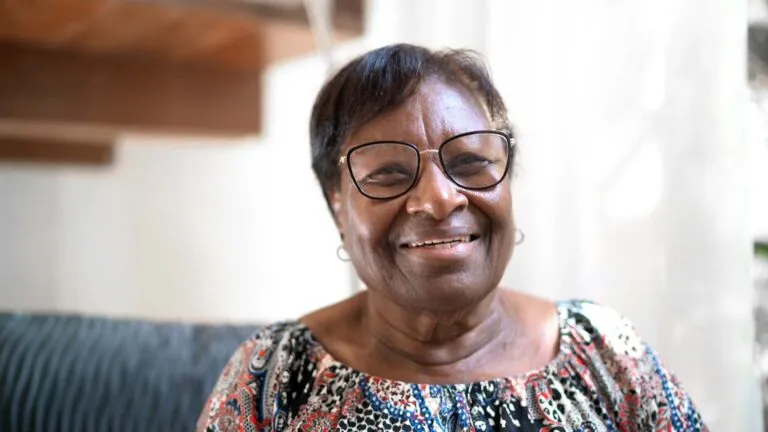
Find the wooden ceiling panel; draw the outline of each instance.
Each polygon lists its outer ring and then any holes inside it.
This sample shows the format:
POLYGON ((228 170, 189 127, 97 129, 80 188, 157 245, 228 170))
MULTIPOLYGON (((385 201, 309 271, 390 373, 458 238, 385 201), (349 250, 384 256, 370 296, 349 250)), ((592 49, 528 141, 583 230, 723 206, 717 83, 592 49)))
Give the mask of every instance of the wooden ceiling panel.
MULTIPOLYGON (((187 59, 210 62, 229 69, 244 70, 255 70, 263 67, 271 60, 266 57, 263 37, 254 39, 254 36, 249 35, 237 38, 230 38, 220 41, 219 44, 206 51, 199 51, 188 54, 187 59)), ((260 29, 256 34, 264 32, 260 29)))
POLYGON ((156 59, 63 52, 56 50, 45 50, 0 44, 0 55, 5 61, 0 70, 0 118, 18 121, 94 126, 94 131, 109 128, 119 131, 183 133, 199 133, 216 135, 257 134, 260 126, 261 92, 260 72, 232 71, 208 66, 190 65, 156 59))
MULTIPOLYGON (((38 46, 97 53, 150 55, 173 60, 191 60, 228 67, 257 69, 263 66, 258 60, 265 58, 259 51, 269 45, 267 61, 284 58, 309 51, 316 47, 301 1, 258 1, 253 4, 243 0, 7 0, 0 2, 0 37, 38 46)), ((340 8, 335 15, 334 22, 343 27, 337 28, 336 40, 355 36, 362 19, 361 0, 339 0, 340 8)))
POLYGON ((107 5, 107 0, 63 0, 59 1, 47 0, 5 0, 0 3, 0 35, 11 37, 27 42, 48 45, 58 44, 61 40, 67 38, 71 32, 96 15, 107 5))
MULTIPOLYGON (((232 54, 231 46, 235 45, 242 48, 235 54, 243 58, 243 63, 256 67, 263 66, 254 60, 260 58, 263 42, 263 30, 260 22, 254 18, 247 18, 234 14, 211 14, 202 10, 196 10, 187 14, 186 19, 177 21, 171 26, 163 36, 165 49, 168 57, 174 59, 219 62, 214 59, 225 59, 232 54), (226 51, 219 54, 220 50, 226 51)), ((223 61, 222 65, 231 66, 237 62, 223 61)))
POLYGON ((181 11, 168 8, 160 8, 143 4, 133 4, 128 7, 122 3, 110 2, 100 13, 94 16, 87 22, 61 42, 61 47, 76 48, 92 52, 108 52, 117 53, 121 52, 150 53, 164 54, 162 48, 165 43, 164 38, 174 23, 186 19, 181 11))
POLYGON ((0 137, 0 161, 6 161, 37 164, 44 163, 97 166, 111 165, 115 158, 115 150, 113 141, 106 141, 98 143, 69 141, 63 142, 56 140, 0 137))
POLYGON ((315 45, 314 36, 311 32, 305 32, 299 31, 300 25, 296 23, 284 22, 270 22, 265 25, 265 32, 270 36, 264 39, 264 58, 269 62, 300 55, 305 51, 302 47, 315 45))

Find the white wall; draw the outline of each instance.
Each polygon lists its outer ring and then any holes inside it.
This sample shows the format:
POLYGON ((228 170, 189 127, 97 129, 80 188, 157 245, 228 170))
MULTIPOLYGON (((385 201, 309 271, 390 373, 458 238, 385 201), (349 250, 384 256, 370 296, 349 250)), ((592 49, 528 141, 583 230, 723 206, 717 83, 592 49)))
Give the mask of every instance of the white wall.
POLYGON ((751 225, 755 237, 764 241, 768 240, 768 91, 764 89, 758 93, 754 95, 747 114, 747 131, 748 141, 751 146, 750 151, 751 178, 749 182, 751 189, 750 211, 751 215, 751 225))
POLYGON ((267 321, 292 317, 349 295, 353 286, 349 269, 335 258, 338 237, 310 167, 308 120, 313 99, 324 79, 326 65, 315 55, 274 66, 265 77, 265 132, 256 139, 228 140, 126 136, 121 139, 115 165, 105 168, 44 167, 0 163, 0 309, 55 310, 165 319, 229 321, 267 321))

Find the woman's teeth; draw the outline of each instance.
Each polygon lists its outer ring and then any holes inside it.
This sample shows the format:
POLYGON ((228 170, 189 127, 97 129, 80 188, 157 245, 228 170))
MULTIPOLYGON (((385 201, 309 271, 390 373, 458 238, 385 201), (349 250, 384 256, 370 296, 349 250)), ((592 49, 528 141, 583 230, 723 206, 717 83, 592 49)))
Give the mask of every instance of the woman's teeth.
POLYGON ((448 248, 454 246, 459 243, 465 243, 471 241, 471 235, 456 237, 455 238, 439 240, 432 240, 421 242, 417 242, 409 243, 406 247, 412 248, 423 247, 444 248, 448 248))

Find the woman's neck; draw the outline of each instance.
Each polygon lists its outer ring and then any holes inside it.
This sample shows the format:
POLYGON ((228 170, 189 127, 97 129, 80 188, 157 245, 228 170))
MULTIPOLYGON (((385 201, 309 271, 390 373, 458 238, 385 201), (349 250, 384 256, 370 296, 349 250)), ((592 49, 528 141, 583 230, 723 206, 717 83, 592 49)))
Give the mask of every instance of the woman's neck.
POLYGON ((463 369, 471 370, 480 366, 495 356, 484 355, 498 348, 503 348, 516 327, 512 322, 509 311, 505 306, 502 293, 495 290, 475 304, 453 311, 422 311, 403 307, 372 291, 361 296, 364 302, 363 325, 371 337, 370 353, 393 367, 400 367, 440 375, 444 374, 454 376, 463 369))

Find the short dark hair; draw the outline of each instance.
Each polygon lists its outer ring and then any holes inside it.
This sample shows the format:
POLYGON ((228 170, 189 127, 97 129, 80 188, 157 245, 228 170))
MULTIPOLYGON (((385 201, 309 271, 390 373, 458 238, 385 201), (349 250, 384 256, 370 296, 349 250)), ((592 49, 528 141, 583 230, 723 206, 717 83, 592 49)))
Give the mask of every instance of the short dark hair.
MULTIPOLYGON (((340 174, 338 163, 341 144, 355 129, 378 116, 400 106, 416 93, 421 83, 427 78, 436 77, 444 80, 448 83, 460 85, 471 92, 488 111, 493 127, 512 136, 512 129, 508 119, 506 107, 490 76, 482 57, 475 51, 465 49, 433 51, 423 47, 406 44, 395 44, 369 51, 348 63, 324 84, 315 101, 310 119, 310 139, 312 155, 312 167, 328 201, 327 190, 339 186, 340 174)), ((514 166, 515 145, 510 156, 510 166, 514 166)))

